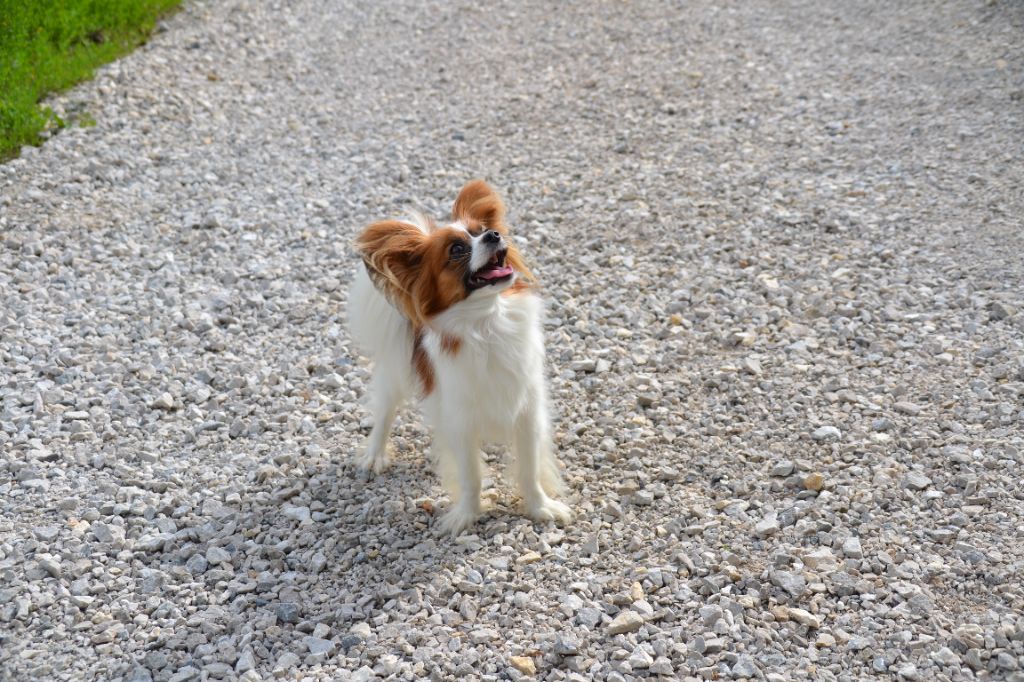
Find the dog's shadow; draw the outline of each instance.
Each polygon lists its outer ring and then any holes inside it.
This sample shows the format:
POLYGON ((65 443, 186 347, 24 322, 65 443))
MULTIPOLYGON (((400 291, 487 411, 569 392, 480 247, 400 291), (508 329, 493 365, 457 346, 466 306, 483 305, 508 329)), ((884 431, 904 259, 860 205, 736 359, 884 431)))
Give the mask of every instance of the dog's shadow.
MULTIPOLYGON (((519 515, 515 499, 504 482, 497 482, 491 505, 474 527, 456 538, 441 532, 436 521, 445 508, 440 485, 424 458, 406 451, 394 458, 388 471, 372 476, 357 469, 352 456, 343 459, 337 449, 330 455, 302 456, 293 460, 294 466, 277 476, 252 475, 256 492, 246 495, 237 506, 212 506, 213 515, 198 530, 170 543, 159 557, 150 555, 148 567, 169 575, 169 581, 206 581, 210 598, 207 608, 212 620, 225 620, 253 634, 246 638, 259 672, 272 672, 275 661, 287 651, 298 655, 305 666, 323 660, 306 641, 311 635, 334 643, 330 656, 359 656, 367 646, 378 656, 381 648, 398 652, 441 626, 461 637, 488 623, 476 615, 475 595, 489 592, 513 578, 517 561, 511 549, 543 545, 542 535, 554 526, 536 525, 519 515), (223 557, 223 561, 196 575, 196 555, 223 557), (270 630, 275 637, 259 635, 270 630)), ((213 655, 218 638, 207 636, 208 642, 193 651, 213 655)))

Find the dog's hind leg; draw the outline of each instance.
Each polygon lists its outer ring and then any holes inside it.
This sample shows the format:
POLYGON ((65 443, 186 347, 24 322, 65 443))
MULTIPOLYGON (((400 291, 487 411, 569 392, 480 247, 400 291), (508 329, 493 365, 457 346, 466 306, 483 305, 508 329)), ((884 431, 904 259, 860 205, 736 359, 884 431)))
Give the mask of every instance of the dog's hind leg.
POLYGON ((388 441, 398 408, 405 397, 404 382, 400 376, 396 376, 385 367, 377 366, 375 370, 370 384, 370 407, 373 417, 373 427, 366 441, 363 451, 357 460, 360 468, 377 473, 384 471, 390 463, 388 452, 388 441))

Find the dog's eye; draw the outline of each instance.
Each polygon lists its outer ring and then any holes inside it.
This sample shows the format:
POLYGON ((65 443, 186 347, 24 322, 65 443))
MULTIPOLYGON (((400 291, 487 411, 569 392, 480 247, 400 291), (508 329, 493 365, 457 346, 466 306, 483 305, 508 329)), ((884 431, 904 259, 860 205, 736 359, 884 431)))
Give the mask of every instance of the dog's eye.
POLYGON ((468 247, 462 241, 457 241, 451 245, 449 253, 451 258, 458 258, 465 255, 468 249, 468 247))

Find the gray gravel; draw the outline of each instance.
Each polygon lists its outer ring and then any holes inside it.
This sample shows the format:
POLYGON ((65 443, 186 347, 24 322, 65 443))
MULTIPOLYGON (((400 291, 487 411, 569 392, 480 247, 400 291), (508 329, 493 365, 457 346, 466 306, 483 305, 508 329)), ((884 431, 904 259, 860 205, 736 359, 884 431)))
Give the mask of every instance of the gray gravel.
POLYGON ((633 679, 1024 680, 1024 229, 1024 5, 1012 2, 873 2, 579 3, 573 8, 526 1, 488 11, 480 3, 227 1, 191 3, 142 48, 51 103, 59 112, 90 111, 98 126, 67 131, 0 168, 0 674, 5 679, 197 680, 202 679, 633 679), (350 352, 343 311, 354 264, 348 244, 362 224, 412 205, 442 214, 464 180, 482 175, 502 189, 550 305, 547 335, 560 450, 578 519, 566 529, 531 524, 515 513, 506 485, 493 486, 494 510, 456 542, 436 532, 434 513, 446 504, 423 458, 430 438, 414 411, 399 418, 395 469, 368 482, 351 464, 369 417, 360 405, 369 373, 350 352))

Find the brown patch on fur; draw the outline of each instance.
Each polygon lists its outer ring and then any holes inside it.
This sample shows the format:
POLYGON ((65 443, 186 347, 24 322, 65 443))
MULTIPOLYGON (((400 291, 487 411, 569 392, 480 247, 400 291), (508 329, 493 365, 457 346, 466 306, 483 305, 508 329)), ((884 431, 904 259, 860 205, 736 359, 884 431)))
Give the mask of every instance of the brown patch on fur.
POLYGON ((446 334, 441 335, 441 347, 443 351, 453 356, 458 354, 461 347, 462 342, 461 338, 446 334))
POLYGON ((463 218, 461 221, 470 235, 475 237, 481 234, 486 228, 483 224, 476 220, 471 218, 463 218))
POLYGON ((465 283, 469 261, 468 250, 465 258, 453 259, 450 255, 450 247, 458 240, 468 245, 465 235, 459 230, 449 227, 437 229, 431 234, 425 249, 421 266, 421 271, 413 290, 413 296, 417 306, 417 311, 423 321, 440 313, 464 299, 468 294, 465 283))
POLYGON ((522 279, 516 279, 516 281, 509 287, 501 292, 501 295, 507 296, 523 294, 532 291, 533 287, 528 283, 522 279))
POLYGON ((421 382, 424 397, 430 394, 434 387, 434 373, 433 366, 427 353, 423 345, 423 333, 422 329, 417 329, 415 333, 412 357, 413 366, 421 382))
POLYGON ((391 303, 404 312, 410 320, 416 321, 416 309, 412 293, 422 256, 421 251, 427 236, 414 225, 396 220, 377 221, 368 226, 356 240, 355 247, 362 257, 373 283, 391 303))
POLYGON ((503 224, 505 213, 505 207, 499 195, 484 180, 476 179, 465 184, 453 205, 452 214, 457 220, 462 220, 468 224, 471 221, 496 229, 503 224))
POLYGON ((520 253, 510 238, 506 238, 508 249, 506 259, 507 263, 513 267, 520 275, 511 288, 518 286, 527 286, 536 283, 536 278, 527 266, 520 253))
POLYGON ((356 247, 362 256, 374 285, 418 327, 424 325, 430 317, 440 313, 466 297, 465 279, 469 258, 456 259, 450 258, 450 248, 455 241, 468 242, 464 233, 451 227, 435 229, 427 235, 413 225, 399 221, 382 221, 370 225, 356 241, 356 247))

